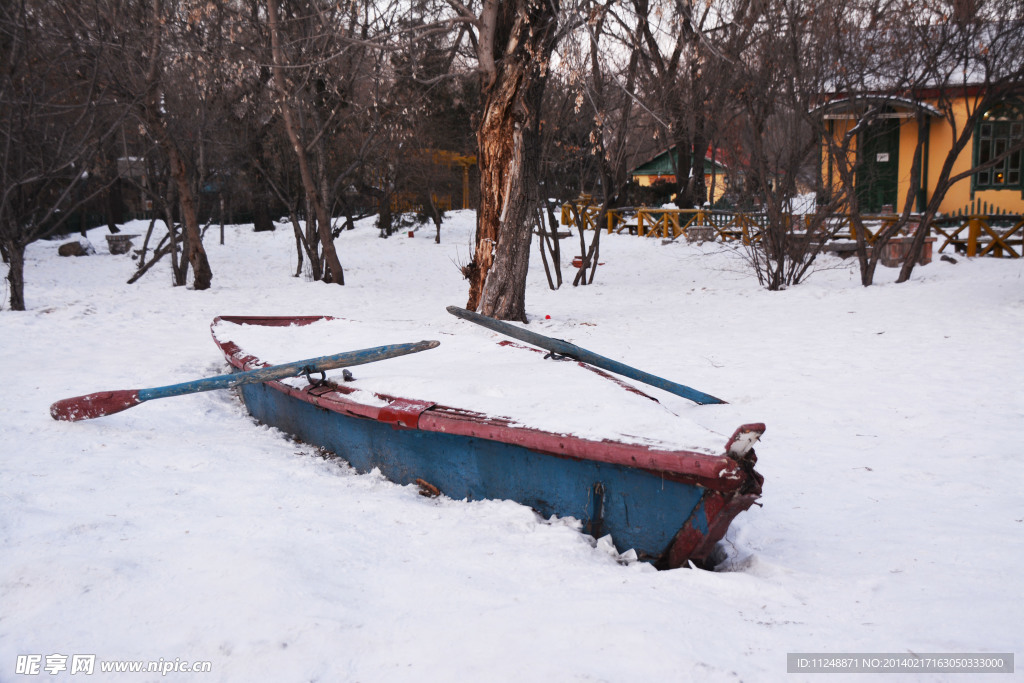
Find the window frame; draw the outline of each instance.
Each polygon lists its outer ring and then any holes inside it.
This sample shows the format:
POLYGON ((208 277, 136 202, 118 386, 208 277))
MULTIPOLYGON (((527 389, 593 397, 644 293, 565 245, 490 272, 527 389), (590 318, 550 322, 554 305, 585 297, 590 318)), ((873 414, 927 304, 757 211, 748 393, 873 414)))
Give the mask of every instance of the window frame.
MULTIPOLYGON (((975 127, 973 150, 973 164, 976 168, 993 157, 1004 153, 1009 146, 1024 142, 1024 104, 1017 101, 1009 101, 997 105, 988 110, 978 121, 975 127)), ((995 166, 976 171, 972 175, 972 191, 1015 190, 1024 193, 1024 148, 1010 154, 995 166)))

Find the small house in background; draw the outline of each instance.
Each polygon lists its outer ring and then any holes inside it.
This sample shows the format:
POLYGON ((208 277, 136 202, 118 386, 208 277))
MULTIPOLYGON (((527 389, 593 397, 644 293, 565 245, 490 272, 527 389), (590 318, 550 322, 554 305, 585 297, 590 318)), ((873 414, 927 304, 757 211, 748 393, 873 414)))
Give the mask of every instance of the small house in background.
MULTIPOLYGON (((675 182, 675 169, 679 168, 679 161, 676 147, 666 150, 630 171, 630 175, 633 181, 642 187, 650 186, 659 181, 675 182)), ((722 155, 716 155, 714 159, 710 146, 704 160, 704 174, 705 184, 712 203, 717 202, 725 194, 727 187, 726 166, 717 160, 722 155)), ((692 167, 692 160, 686 160, 682 167, 687 170, 692 167)))
MULTIPOLYGON (((956 134, 940 108, 946 103, 959 131, 963 128, 979 96, 979 88, 960 88, 956 95, 936 89, 915 93, 916 97, 898 97, 882 93, 854 98, 837 97, 817 108, 826 122, 826 134, 839 141, 855 126, 861 126, 852 148, 855 191, 861 213, 903 212, 910 188, 912 167, 918 147, 919 124, 925 127, 920 181, 910 194, 913 211, 922 212, 935 191, 936 181, 951 150, 956 134)), ((956 159, 951 177, 1002 156, 993 166, 979 170, 954 184, 945 195, 939 209, 942 214, 971 213, 1024 214, 1024 171, 1020 147, 1024 141, 1024 101, 1012 99, 988 108, 974 124, 971 139, 956 159), (1018 150, 1007 155, 1015 146, 1018 150)), ((824 140, 821 171, 824 188, 839 187, 839 169, 824 140)))

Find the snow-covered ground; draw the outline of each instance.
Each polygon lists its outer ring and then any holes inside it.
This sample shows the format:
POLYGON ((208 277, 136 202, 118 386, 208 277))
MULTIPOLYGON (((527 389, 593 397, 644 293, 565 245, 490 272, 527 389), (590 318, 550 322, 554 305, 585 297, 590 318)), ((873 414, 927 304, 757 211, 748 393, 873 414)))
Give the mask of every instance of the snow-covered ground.
MULTIPOLYGON (((787 653, 1023 653, 1024 457, 1018 444, 1024 413, 1024 260, 966 259, 920 267, 911 283, 894 285, 895 270, 880 269, 877 287, 859 287, 855 263, 831 260, 805 284, 776 294, 760 289, 739 255, 718 245, 691 245, 616 235, 602 237, 601 268, 594 286, 549 291, 538 256, 531 268, 527 298, 532 328, 726 399, 729 405, 700 407, 651 389, 669 411, 722 429, 762 420, 769 428, 757 449, 765 482, 762 504, 736 518, 725 541, 726 560, 716 572, 687 569, 659 572, 642 563, 620 564, 613 552, 578 533, 571 520, 544 520, 513 502, 429 499, 370 474, 360 475, 252 421, 230 391, 155 400, 116 415, 78 423, 53 422, 47 408, 56 399, 102 390, 160 386, 228 371, 208 332, 216 315, 329 314, 402 330, 387 343, 488 334, 445 313, 445 305, 465 305, 467 287, 457 267, 471 257, 472 213, 457 212, 444 224, 442 245, 434 244, 431 229, 381 240, 370 221, 338 238, 348 285, 339 288, 292 277, 296 249, 287 226, 271 234, 229 225, 223 247, 212 229, 206 242, 215 279, 209 291, 172 288, 166 262, 133 285, 124 284, 135 268, 129 257, 108 255, 102 229, 90 233, 97 255, 58 259, 58 242, 35 243, 27 250, 27 312, 0 311, 0 680, 391 681, 722 681, 821 680, 815 675, 787 674, 787 653), (101 674, 101 661, 173 662, 170 673, 101 674), (76 655, 95 655, 95 674, 70 673, 76 655), (210 673, 184 673, 184 663, 209 662, 210 673)), ((537 405, 565 411, 566 398, 538 379, 537 405)), ((949 680, 950 674, 903 674, 902 680, 949 680)))

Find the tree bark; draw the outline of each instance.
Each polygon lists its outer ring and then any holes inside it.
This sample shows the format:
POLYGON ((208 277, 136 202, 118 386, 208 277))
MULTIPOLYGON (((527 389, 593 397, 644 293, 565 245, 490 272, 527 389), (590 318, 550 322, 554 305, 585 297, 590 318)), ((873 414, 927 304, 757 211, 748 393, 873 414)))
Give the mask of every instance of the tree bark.
POLYGON ((464 272, 470 280, 468 308, 499 319, 526 321, 525 304, 526 273, 528 269, 532 211, 535 205, 539 170, 540 107, 548 72, 548 63, 556 41, 557 3, 510 0, 506 2, 487 4, 496 12, 484 14, 484 29, 492 20, 490 36, 481 36, 478 56, 485 80, 486 94, 477 134, 479 167, 481 176, 481 199, 477 220, 475 256, 464 272))

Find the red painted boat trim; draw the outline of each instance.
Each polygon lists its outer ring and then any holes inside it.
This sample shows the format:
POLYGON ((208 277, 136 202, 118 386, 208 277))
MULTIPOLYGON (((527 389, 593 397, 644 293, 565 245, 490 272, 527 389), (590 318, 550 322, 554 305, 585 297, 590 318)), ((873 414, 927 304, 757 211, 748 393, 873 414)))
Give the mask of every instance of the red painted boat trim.
POLYGON ((392 424, 395 428, 414 429, 422 428, 418 425, 422 414, 434 406, 434 403, 421 401, 402 399, 395 399, 387 406, 380 409, 377 420, 392 424))

